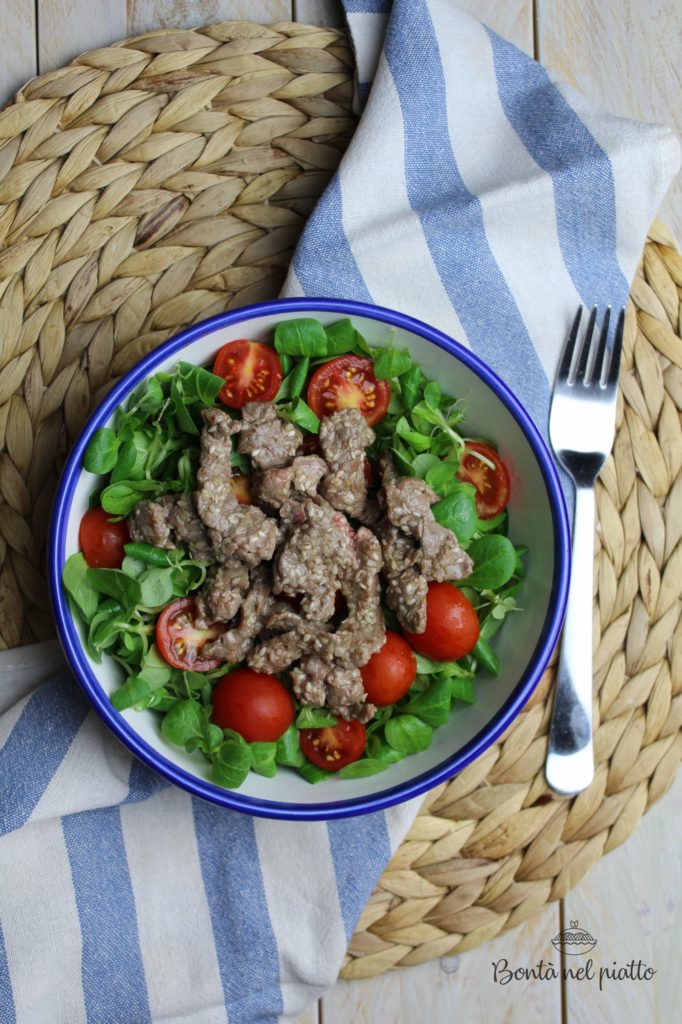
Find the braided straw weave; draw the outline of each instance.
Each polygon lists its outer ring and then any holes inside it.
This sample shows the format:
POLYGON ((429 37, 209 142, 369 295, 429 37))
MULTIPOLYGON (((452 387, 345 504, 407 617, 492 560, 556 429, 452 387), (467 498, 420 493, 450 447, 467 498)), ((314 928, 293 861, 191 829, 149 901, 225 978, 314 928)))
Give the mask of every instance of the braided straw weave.
MULTIPOLYGON (((337 164, 355 125, 350 112, 352 59, 342 33, 295 24, 263 26, 234 22, 196 30, 153 32, 85 55, 67 67, 31 81, 0 115, 0 648, 53 636, 43 565, 47 521, 60 464, 89 412, 116 378, 162 341, 191 323, 230 308, 276 295, 304 221, 337 164)), ((654 224, 628 306, 618 436, 598 490, 598 548, 595 560, 595 781, 589 790, 570 802, 549 794, 543 777, 552 669, 506 736, 452 781, 433 791, 371 898, 350 946, 343 977, 364 977, 470 948, 527 918, 547 901, 560 898, 633 830, 643 813, 669 787, 682 754, 682 631, 679 588, 682 577, 682 428, 682 346, 679 322, 682 260, 664 227, 654 224)))

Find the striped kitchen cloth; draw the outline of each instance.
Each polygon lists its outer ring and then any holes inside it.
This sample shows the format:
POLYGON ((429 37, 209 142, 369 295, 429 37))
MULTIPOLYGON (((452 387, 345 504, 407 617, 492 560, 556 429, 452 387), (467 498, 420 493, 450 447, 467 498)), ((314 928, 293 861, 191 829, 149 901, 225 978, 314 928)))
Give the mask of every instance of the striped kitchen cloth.
MULTIPOLYGON (((333 981, 363 905, 417 810, 419 800, 382 813, 327 823, 274 822, 232 813, 188 796, 136 762, 101 724, 66 671, 53 644, 4 653, 0 663, 0 1024, 214 1024, 289 1021, 333 981)), ((554 361, 578 301, 622 304, 651 220, 678 164, 678 145, 669 130, 606 117, 550 79, 540 66, 445 0, 345 0, 359 67, 359 100, 367 99, 362 120, 339 170, 305 228, 287 283, 286 294, 348 297, 395 307, 436 325, 482 355, 512 387, 544 430, 554 361)))

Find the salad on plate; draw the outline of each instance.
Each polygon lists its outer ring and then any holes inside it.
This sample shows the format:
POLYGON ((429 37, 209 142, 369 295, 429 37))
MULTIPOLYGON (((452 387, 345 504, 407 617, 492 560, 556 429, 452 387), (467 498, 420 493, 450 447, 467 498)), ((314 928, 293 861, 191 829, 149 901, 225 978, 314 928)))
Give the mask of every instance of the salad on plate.
POLYGON ((359 778, 383 771, 406 756, 426 750, 457 704, 474 702, 477 674, 500 671, 491 638, 517 604, 527 550, 507 538, 510 475, 492 439, 467 436, 461 404, 427 376, 405 348, 371 348, 348 318, 326 326, 311 317, 280 321, 271 342, 243 339, 227 342, 217 353, 211 370, 182 362, 143 381, 109 426, 95 431, 83 458, 84 469, 98 477, 79 529, 80 551, 67 558, 61 578, 73 611, 83 624, 85 646, 94 662, 111 657, 121 666, 122 685, 110 696, 115 709, 156 710, 164 739, 208 760, 213 781, 230 789, 241 785, 251 770, 271 778, 284 765, 312 783, 331 777, 359 778))

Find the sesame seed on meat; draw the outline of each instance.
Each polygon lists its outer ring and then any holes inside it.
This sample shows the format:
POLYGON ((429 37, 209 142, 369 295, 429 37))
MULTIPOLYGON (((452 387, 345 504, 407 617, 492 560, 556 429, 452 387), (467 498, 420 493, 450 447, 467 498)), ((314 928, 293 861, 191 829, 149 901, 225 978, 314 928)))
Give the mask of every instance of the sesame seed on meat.
POLYGON ((423 633, 427 622, 426 601, 429 581, 461 580, 472 573, 473 560, 460 546, 454 533, 435 521, 431 507, 439 498, 424 480, 414 477, 398 477, 390 457, 384 456, 382 460, 383 502, 387 512, 376 528, 381 542, 388 583, 386 597, 389 607, 394 610, 401 625, 410 632, 423 633))
POLYGON ((323 419, 320 426, 319 440, 322 453, 330 468, 320 486, 320 493, 334 508, 356 518, 362 515, 367 501, 367 484, 365 476, 365 448, 375 440, 375 434, 358 409, 350 407, 323 419))
POLYGON ((249 402, 242 409, 242 420, 238 446, 239 453, 249 456, 254 467, 261 470, 266 470, 286 466, 294 456, 302 440, 302 434, 294 425, 278 416, 273 403, 269 402, 249 402))
POLYGON ((216 566, 210 571, 206 581, 196 597, 197 612, 195 618, 196 625, 202 629, 217 621, 229 622, 237 613, 249 588, 249 575, 247 567, 240 561, 233 560, 223 565, 216 566))

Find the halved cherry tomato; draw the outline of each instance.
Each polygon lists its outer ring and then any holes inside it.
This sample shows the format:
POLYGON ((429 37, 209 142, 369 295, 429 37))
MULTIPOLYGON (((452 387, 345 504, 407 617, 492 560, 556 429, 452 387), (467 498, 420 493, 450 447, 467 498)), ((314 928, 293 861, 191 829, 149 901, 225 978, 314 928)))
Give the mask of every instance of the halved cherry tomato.
POLYGON ((387 629, 385 643, 360 670, 365 691, 370 702, 379 707, 387 706, 396 702, 408 691, 416 676, 417 666, 414 654, 408 643, 396 632, 387 629))
POLYGON ((123 546, 131 541, 126 520, 113 521, 101 506, 97 506, 88 510, 82 517, 79 530, 79 544, 88 566, 95 568, 120 568, 125 554, 123 546))
POLYGON ((476 488, 476 510, 480 519, 490 519, 499 514, 508 504, 510 489, 510 480, 507 468, 497 452, 490 446, 476 442, 467 442, 457 475, 460 480, 473 484, 476 488), (494 464, 492 469, 473 453, 478 453, 494 464))
POLYGON ((226 344, 218 351, 213 368, 213 373, 225 379, 225 384, 219 393, 219 399, 231 408, 240 409, 249 401, 265 401, 274 398, 282 381, 282 372, 280 360, 273 348, 263 343, 239 339, 226 344))
POLYGON ((252 504, 252 495, 250 483, 250 478, 238 472, 234 472, 231 478, 231 484, 232 490, 239 504, 252 504))
POLYGON ((359 759, 365 747, 366 739, 365 725, 355 720, 338 719, 336 725, 323 728, 302 730, 299 735, 301 748, 305 756, 316 766, 327 771, 336 771, 359 759))
POLYGON ((441 661, 458 660, 473 650, 479 638, 480 626, 475 610, 466 597, 449 582, 433 582, 428 585, 427 600, 427 619, 426 628, 423 633, 413 633, 403 630, 403 634, 411 646, 419 653, 433 660, 441 661))
POLYGON ((347 354, 331 360, 319 366, 312 375, 307 388, 307 402, 320 419, 347 408, 358 408, 369 424, 373 425, 380 421, 386 413, 390 399, 390 387, 389 382, 375 378, 372 359, 351 354, 347 354))
POLYGON ((212 721, 223 729, 231 729, 240 734, 248 742, 273 742, 280 738, 294 720, 294 703, 284 683, 274 676, 244 668, 237 668, 219 680, 212 694, 212 721))
POLYGON ((193 598, 179 598, 168 605, 159 615, 156 626, 156 643, 164 659, 172 666, 178 669, 200 672, 210 671, 222 663, 221 659, 202 657, 202 650, 206 643, 218 638, 225 629, 224 624, 213 624, 205 629, 200 629, 195 625, 196 603, 193 598))

